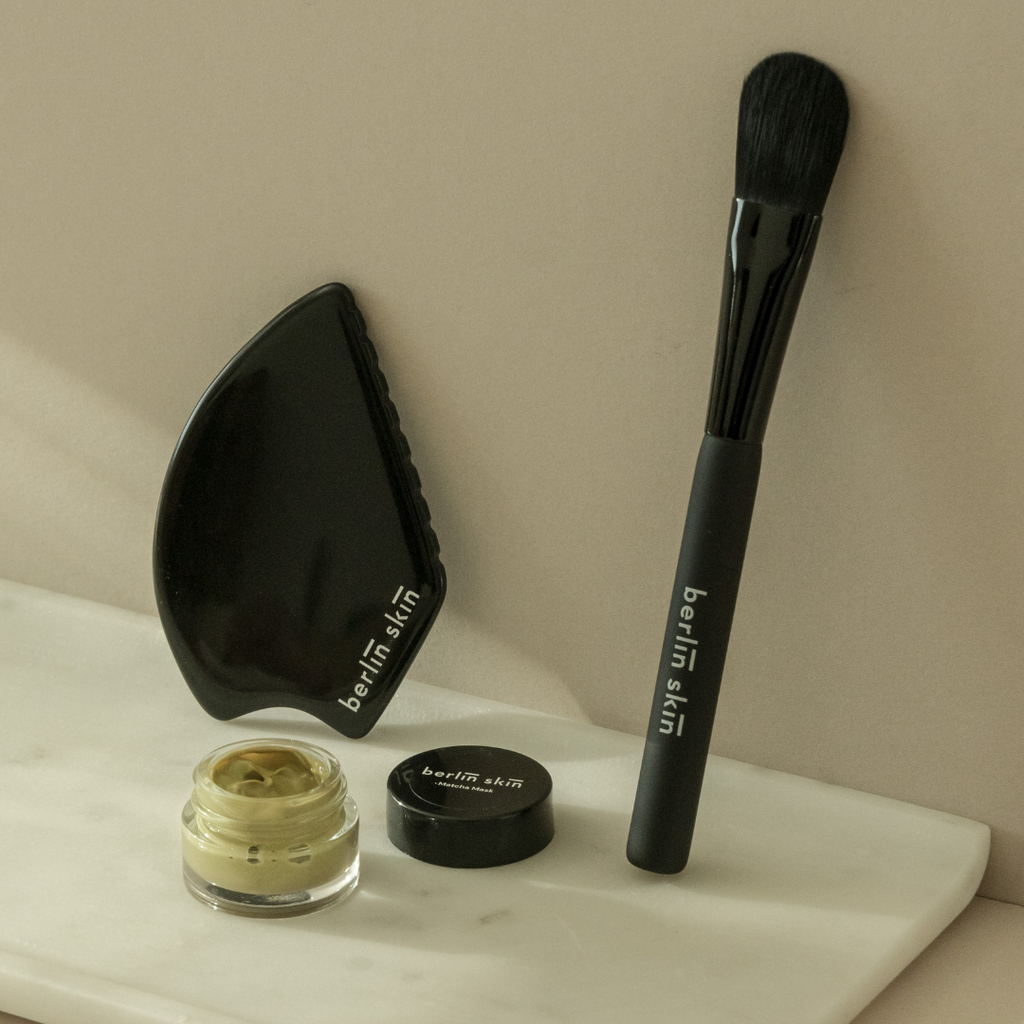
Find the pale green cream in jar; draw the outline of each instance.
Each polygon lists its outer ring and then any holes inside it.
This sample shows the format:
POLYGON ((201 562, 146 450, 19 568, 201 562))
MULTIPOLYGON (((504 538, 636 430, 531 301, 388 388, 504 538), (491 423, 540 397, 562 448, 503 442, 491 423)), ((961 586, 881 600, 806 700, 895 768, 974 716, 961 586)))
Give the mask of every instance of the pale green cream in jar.
POLYGON ((239 742, 213 751, 193 771, 194 791, 182 814, 183 865, 186 887, 196 898, 219 909, 254 916, 286 916, 318 910, 338 901, 354 889, 358 880, 358 812, 338 762, 328 751, 312 745, 286 739, 262 739, 239 742))

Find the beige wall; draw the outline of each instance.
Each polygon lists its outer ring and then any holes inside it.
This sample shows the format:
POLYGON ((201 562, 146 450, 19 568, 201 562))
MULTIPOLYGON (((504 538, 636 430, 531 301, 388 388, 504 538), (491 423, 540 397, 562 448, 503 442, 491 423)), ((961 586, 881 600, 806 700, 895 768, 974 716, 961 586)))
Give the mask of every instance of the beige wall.
POLYGON ((284 305, 328 279, 350 284, 367 317, 423 478, 450 576, 450 600, 415 674, 640 732, 645 723, 692 468, 703 425, 731 187, 736 103, 743 73, 769 51, 803 49, 831 63, 849 86, 852 126, 774 408, 716 734, 718 753, 962 813, 994 826, 993 862, 983 893, 1024 903, 1024 573, 1024 291, 1023 9, 1018 0, 739 0, 735 2, 463 2, 93 3, 26 0, 0 5, 0 576, 152 611, 148 553, 154 503, 173 440, 202 389, 233 352, 284 305))

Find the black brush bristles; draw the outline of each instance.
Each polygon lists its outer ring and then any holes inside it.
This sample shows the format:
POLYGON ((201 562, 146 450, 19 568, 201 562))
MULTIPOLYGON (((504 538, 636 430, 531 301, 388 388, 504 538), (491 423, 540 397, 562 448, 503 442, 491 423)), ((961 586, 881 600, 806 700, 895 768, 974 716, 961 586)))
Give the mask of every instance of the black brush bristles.
POLYGON ((820 215, 827 198, 844 143, 849 113, 845 90, 838 76, 827 66, 814 59, 796 52, 771 55, 754 67, 744 82, 740 102, 736 162, 736 197, 820 215))

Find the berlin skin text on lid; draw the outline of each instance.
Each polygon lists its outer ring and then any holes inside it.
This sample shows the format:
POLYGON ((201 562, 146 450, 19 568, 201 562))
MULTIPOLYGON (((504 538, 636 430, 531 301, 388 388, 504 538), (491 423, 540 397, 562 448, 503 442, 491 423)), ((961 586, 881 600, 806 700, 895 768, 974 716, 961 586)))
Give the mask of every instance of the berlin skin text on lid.
POLYGON ((394 768, 388 780, 387 819, 388 835, 394 845, 419 860, 448 867, 488 867, 511 863, 533 855, 548 845, 554 834, 551 775, 538 762, 521 753, 497 747, 465 745, 428 750, 407 759, 394 768))

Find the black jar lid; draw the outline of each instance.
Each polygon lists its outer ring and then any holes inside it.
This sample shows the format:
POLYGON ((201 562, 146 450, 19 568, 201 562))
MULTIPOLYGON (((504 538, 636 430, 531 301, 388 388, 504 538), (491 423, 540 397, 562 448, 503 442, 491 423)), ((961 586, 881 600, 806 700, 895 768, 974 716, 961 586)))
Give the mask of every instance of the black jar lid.
POLYGON ((551 799, 552 781, 546 769, 532 758, 504 748, 466 745, 441 748, 416 754, 396 766, 388 780, 387 828, 390 841, 399 849, 417 859, 448 867, 487 867, 517 862, 538 852, 550 843, 554 830, 551 799))

